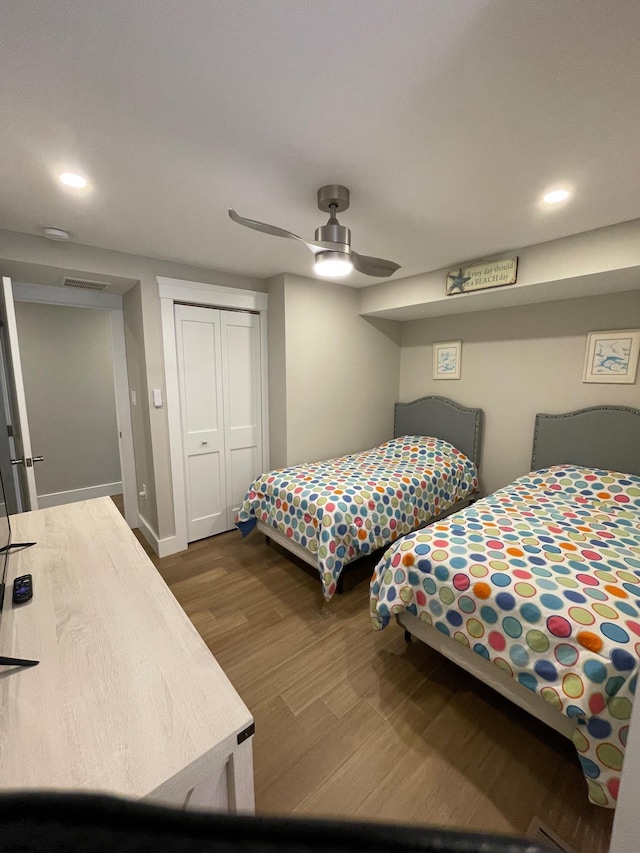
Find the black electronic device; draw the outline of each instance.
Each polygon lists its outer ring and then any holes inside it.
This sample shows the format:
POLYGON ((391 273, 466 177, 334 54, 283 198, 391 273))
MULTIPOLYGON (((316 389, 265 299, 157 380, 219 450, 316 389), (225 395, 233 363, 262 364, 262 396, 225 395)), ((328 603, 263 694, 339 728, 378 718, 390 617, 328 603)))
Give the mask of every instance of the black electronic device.
POLYGON ((25 602, 31 599, 33 595, 33 582, 31 573, 15 578, 13 585, 13 602, 17 604, 25 602))
MULTIPOLYGON (((24 547, 30 547, 33 543, 12 543, 11 538, 12 532, 8 513, 2 476, 0 471, 0 629, 1 627, 7 569, 11 551, 24 547)), ((37 660, 25 659, 0 655, 0 666, 11 666, 30 667, 38 664, 37 660)), ((2 635, 0 630, 0 641, 2 635)))
POLYGON ((11 551, 20 550, 30 547, 37 544, 37 542, 11 542, 10 544, 0 547, 0 554, 11 551))

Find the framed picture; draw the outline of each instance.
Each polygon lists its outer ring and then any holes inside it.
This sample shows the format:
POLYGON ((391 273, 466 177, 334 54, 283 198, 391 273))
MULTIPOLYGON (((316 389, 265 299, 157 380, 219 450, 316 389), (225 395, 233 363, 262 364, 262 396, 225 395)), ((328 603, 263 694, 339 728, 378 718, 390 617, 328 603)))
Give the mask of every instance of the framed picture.
POLYGON ((640 349, 640 328, 630 330, 623 330, 592 332, 588 334, 583 375, 583 383, 610 383, 631 384, 635 383, 640 349))
POLYGON ((448 342, 437 342, 433 344, 433 379, 461 379, 461 341, 450 341, 448 342))

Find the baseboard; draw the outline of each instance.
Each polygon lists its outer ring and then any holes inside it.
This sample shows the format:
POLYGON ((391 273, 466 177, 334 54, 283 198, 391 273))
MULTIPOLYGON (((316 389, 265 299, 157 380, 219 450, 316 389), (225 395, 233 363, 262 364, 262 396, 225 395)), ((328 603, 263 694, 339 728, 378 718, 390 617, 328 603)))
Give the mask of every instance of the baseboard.
POLYGON ((551 851, 557 851, 557 853, 575 853, 575 851, 570 847, 554 832, 549 827, 544 824, 538 816, 534 816, 527 831, 527 837, 543 843, 551 851))
POLYGON ((165 557, 187 549, 187 544, 179 541, 177 536, 165 537, 164 539, 160 539, 155 531, 142 515, 138 514, 138 527, 145 538, 159 557, 165 557))
POLYGON ((122 482, 115 482, 89 487, 40 495, 38 495, 38 504, 39 508, 43 508, 82 501, 100 497, 109 496, 119 494, 123 492, 122 482))

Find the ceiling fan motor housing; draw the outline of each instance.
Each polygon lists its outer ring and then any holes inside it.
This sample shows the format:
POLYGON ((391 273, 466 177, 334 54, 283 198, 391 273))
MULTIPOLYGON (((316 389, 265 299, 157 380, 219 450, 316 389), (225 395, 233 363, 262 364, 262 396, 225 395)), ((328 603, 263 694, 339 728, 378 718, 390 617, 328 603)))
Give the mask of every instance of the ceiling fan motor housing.
POLYGON ((341 225, 335 217, 329 219, 326 225, 320 227, 315 230, 315 240, 322 242, 331 242, 340 244, 339 251, 350 252, 351 234, 350 228, 341 225))
POLYGON ((320 227, 315 230, 315 241, 339 243, 337 251, 350 252, 351 234, 350 228, 340 225, 335 213, 347 210, 350 204, 350 190, 342 185, 327 185, 320 188, 317 195, 319 210, 330 213, 330 217, 326 225, 320 227))

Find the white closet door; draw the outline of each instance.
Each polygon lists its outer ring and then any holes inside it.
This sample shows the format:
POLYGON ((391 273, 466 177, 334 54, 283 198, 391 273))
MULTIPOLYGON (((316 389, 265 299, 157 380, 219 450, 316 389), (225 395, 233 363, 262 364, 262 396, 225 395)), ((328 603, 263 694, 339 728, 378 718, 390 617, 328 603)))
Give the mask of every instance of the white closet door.
POLYGON ((262 471, 261 365, 260 346, 260 315, 243 312, 221 311, 222 331, 223 383, 225 422, 225 447, 227 490, 227 503, 231 527, 240 504, 250 484, 262 471))
POLYGON ((229 530, 226 477, 222 358, 221 312, 215 309, 175 305, 177 355, 180 392, 183 448, 185 467, 188 542, 229 530))

